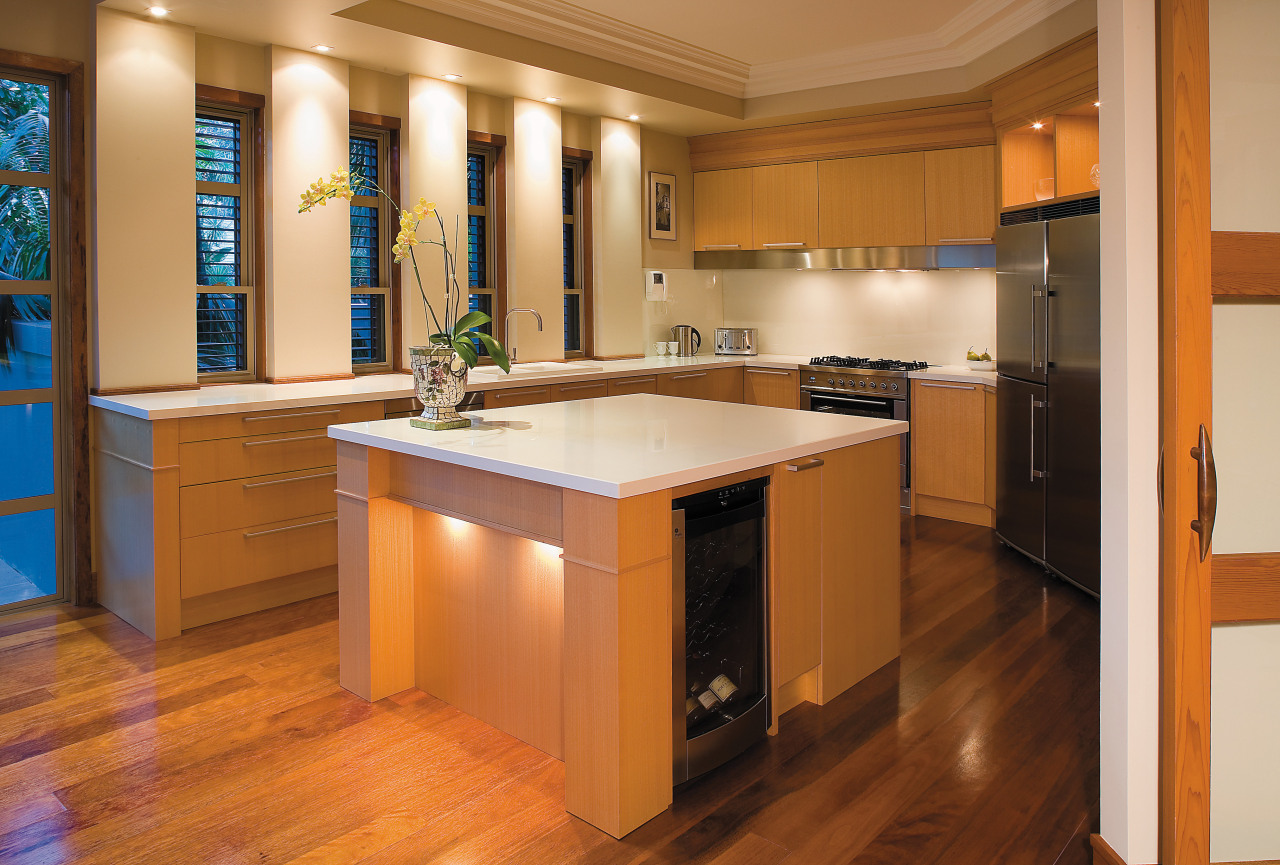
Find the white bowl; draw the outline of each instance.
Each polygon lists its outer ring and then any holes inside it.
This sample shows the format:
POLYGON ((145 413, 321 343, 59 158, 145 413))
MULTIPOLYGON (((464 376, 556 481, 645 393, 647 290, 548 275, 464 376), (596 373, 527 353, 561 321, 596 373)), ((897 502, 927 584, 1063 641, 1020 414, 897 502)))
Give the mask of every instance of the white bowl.
POLYGON ((995 360, 990 361, 966 361, 966 366, 972 371, 986 371, 990 372, 995 370, 995 360))

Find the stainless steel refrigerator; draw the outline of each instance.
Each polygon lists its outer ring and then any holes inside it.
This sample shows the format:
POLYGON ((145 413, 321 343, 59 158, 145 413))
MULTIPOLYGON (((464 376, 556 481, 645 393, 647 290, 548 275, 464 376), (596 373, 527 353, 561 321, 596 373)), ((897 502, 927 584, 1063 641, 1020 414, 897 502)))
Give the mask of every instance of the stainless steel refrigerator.
POLYGON ((997 445, 998 449, 996 532, 1005 542, 1096 597, 1100 591, 1099 218, 1096 214, 1002 226, 997 231, 997 445))

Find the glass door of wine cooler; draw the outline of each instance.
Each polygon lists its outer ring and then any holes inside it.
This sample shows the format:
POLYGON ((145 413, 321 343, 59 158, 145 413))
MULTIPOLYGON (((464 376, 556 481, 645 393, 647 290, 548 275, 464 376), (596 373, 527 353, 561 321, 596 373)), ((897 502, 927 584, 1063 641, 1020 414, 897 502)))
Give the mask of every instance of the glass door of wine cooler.
POLYGON ((673 504, 673 700, 674 779, 677 784, 697 776, 735 756, 766 733, 769 721, 768 697, 765 528, 765 478, 677 499, 673 504))

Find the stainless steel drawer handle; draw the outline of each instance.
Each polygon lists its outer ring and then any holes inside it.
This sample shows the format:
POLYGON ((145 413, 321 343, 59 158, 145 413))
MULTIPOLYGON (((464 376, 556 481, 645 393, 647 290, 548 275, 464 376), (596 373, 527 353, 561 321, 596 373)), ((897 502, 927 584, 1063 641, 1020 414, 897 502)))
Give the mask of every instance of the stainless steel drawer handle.
POLYGON ((494 400, 510 397, 542 393, 549 393, 548 387, 539 387, 541 388, 516 389, 491 392, 494 400))
POLYGON ((329 410, 259 416, 247 417, 243 419, 245 423, 263 421, 327 415, 331 415, 340 414, 340 409, 329 410))
POLYGON ((795 242, 769 242, 761 244, 763 249, 780 248, 789 248, 806 247, 808 243, 801 241, 795 242))
POLYGON ((820 467, 824 465, 824 460, 820 458, 813 458, 802 464, 788 463, 786 467, 788 471, 795 472, 800 472, 820 467))
POLYGON ((786 370, 753 369, 747 369, 747 374, 756 374, 773 375, 790 376, 792 373, 786 370))
POLYGON ((968 237, 966 238, 939 238, 937 242, 941 243, 992 243, 992 237, 968 237))
POLYGON ((944 384, 924 382, 920 382, 920 387, 951 389, 976 390, 976 386, 971 385, 944 384))
POLYGON ((672 376, 671 381, 690 378, 703 377, 707 375, 706 371, 705 372, 692 373, 676 375, 672 376))
POLYGON ((623 385, 650 383, 656 381, 656 377, 650 376, 648 377, 638 377, 613 379, 612 382, 620 386, 623 385))
POLYGON ((332 471, 328 472, 289 478, 242 484, 242 488, 246 490, 310 480, 327 477, 336 477, 337 471, 332 471))
POLYGON ((740 249, 742 244, 736 243, 731 243, 729 244, 704 244, 703 249, 705 250, 728 249, 740 249))
POLYGON ((295 442, 320 439, 328 439, 328 434, 316 434, 312 435, 266 440, 243 442, 243 447, 248 447, 295 442))
POLYGON ((601 381, 587 384, 571 386, 561 386, 559 391, 564 392, 588 389, 594 389, 607 386, 605 382, 601 381))
POLYGON ((253 532, 244 532, 242 536, 247 539, 286 532, 304 528, 328 524, 333 523, 337 521, 337 516, 326 519, 272 529, 253 532))

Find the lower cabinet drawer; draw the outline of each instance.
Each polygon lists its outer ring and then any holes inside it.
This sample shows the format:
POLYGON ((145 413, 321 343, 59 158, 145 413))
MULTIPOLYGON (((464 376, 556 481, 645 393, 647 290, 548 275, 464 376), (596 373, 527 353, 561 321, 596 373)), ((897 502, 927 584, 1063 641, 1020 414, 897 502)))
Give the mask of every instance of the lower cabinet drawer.
POLYGON ((639 393, 657 394, 658 390, 657 375, 642 375, 614 378, 608 380, 608 396, 639 393))
POLYGON ((336 512, 182 539, 181 544, 181 594, 184 599, 337 564, 337 541, 336 512))
POLYGON ((284 433, 183 443, 179 447, 180 485, 184 486, 336 465, 336 442, 329 438, 325 428, 284 433))
POLYGON ((180 536, 186 538, 318 514, 333 513, 336 509, 335 485, 336 469, 331 467, 183 487, 180 491, 180 536))
POLYGON ((607 380, 596 380, 598 381, 569 383, 551 386, 551 401, 555 402, 604 397, 608 395, 608 385, 607 380))
POLYGON ((550 402, 550 386, 545 386, 538 387, 499 389, 490 389, 485 392, 484 405, 486 409, 543 404, 550 402))

